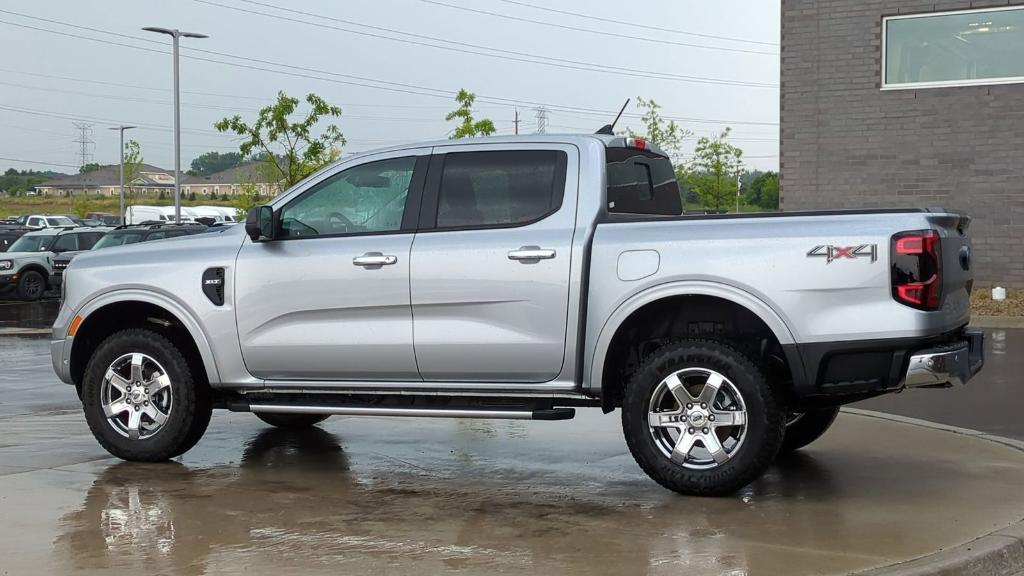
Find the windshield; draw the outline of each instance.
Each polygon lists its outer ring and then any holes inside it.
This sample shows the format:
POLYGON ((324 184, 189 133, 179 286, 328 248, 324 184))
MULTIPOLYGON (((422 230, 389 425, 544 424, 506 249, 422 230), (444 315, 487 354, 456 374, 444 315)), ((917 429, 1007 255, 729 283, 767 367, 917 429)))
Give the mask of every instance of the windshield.
POLYGON ((46 219, 47 225, 53 227, 70 226, 74 226, 74 222, 70 219, 66 217, 47 217, 46 219))
POLYGON ((142 239, 142 233, 134 232, 127 232, 123 233, 110 233, 101 238, 93 247, 94 250, 110 247, 136 243, 142 239))
POLYGON ((25 235, 18 239, 8 250, 10 252, 35 252, 48 250, 53 241, 57 237, 54 235, 25 235))

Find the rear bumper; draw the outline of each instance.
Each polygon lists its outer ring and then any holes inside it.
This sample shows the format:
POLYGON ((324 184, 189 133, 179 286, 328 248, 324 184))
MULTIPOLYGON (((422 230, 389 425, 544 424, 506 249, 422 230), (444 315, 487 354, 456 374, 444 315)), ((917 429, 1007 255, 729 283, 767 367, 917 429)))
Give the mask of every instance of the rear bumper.
POLYGON ((978 330, 965 331, 963 338, 947 345, 919 351, 913 354, 910 358, 904 380, 904 388, 945 387, 964 385, 983 368, 984 362, 984 333, 978 330))

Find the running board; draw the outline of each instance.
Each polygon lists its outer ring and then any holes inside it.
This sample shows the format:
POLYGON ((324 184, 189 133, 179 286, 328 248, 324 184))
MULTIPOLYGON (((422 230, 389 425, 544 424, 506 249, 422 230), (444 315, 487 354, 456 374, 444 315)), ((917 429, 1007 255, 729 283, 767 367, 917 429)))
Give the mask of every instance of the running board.
POLYGON ((575 417, 575 409, 565 407, 528 410, 481 408, 438 408, 404 407, 342 406, 249 403, 237 402, 228 402, 228 410, 239 412, 250 411, 256 413, 304 414, 362 416, 390 416, 415 417, 507 419, 536 420, 567 420, 575 417))

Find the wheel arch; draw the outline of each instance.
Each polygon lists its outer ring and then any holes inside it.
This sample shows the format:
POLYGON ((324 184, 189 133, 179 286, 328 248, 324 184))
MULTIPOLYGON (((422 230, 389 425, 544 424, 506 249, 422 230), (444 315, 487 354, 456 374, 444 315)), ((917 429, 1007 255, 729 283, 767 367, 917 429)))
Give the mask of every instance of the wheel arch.
POLYGON ((597 337, 588 371, 587 386, 588 391, 601 397, 603 410, 610 411, 618 405, 625 382, 614 378, 622 361, 621 348, 624 338, 651 314, 657 314, 657 320, 667 322, 665 338, 678 338, 681 327, 673 323, 678 319, 683 321, 683 334, 701 337, 715 337, 716 320, 733 320, 733 329, 741 327, 743 333, 750 333, 763 336, 770 344, 777 345, 781 350, 789 378, 795 382, 804 379, 803 365, 795 345, 796 338, 781 315, 765 302, 749 292, 730 285, 707 281, 680 281, 655 286, 634 295, 618 306, 608 318, 597 337), (665 312, 672 314, 671 318, 663 319, 665 312), (695 334, 692 325, 697 325, 695 334))
POLYGON ((208 340, 199 323, 187 309, 167 296, 142 290, 128 290, 104 294, 92 300, 80 309, 77 314, 82 320, 71 342, 69 371, 73 382, 79 385, 92 352, 106 337, 120 329, 145 326, 164 333, 181 346, 188 360, 197 368, 201 368, 201 373, 207 383, 220 382, 213 352, 208 340))

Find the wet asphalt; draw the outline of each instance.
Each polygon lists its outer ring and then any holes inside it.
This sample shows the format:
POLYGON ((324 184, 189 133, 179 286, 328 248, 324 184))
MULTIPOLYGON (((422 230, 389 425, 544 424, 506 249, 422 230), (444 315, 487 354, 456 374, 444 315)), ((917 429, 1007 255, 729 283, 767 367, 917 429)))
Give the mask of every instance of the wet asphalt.
MULTIPOLYGON (((110 457, 95 443, 84 423, 73 389, 52 375, 45 331, 57 310, 55 302, 0 305, 0 574, 279 574, 283 573, 478 574, 840 574, 897 562, 960 544, 1024 518, 1024 454, 981 438, 846 413, 818 443, 773 465, 764 477, 731 497, 712 499, 685 498, 669 493, 643 475, 625 448, 617 415, 582 409, 571 422, 537 422, 333 417, 312 431, 290 432, 267 427, 251 415, 217 412, 206 435, 196 448, 170 464, 129 464, 110 457)), ((1024 438, 1024 424, 1017 420, 1024 331, 992 331, 987 369, 963 390, 917 391, 865 402, 861 406, 1024 438)))

